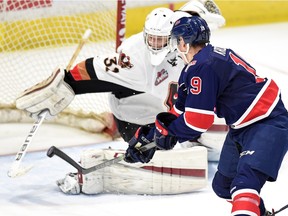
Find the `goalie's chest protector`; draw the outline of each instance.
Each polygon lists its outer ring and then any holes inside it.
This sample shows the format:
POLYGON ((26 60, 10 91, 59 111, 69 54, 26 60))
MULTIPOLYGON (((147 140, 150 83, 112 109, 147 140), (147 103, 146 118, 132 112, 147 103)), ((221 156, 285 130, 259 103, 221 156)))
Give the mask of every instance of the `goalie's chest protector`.
POLYGON ((155 65, 153 68, 150 75, 151 82, 149 82, 150 86, 149 87, 151 94, 160 99, 163 106, 166 107, 167 111, 171 109, 177 98, 178 82, 179 77, 182 70, 184 66, 184 62, 178 55, 176 51, 175 52, 169 53, 161 64, 155 67, 155 65))
POLYGON ((138 34, 134 36, 129 38, 124 42, 120 48, 121 52, 129 57, 132 67, 128 68, 121 68, 118 74, 112 74, 117 76, 117 83, 119 84, 136 90, 145 92, 155 98, 159 99, 158 103, 162 105, 163 111, 168 111, 171 109, 177 98, 178 80, 182 70, 184 66, 184 62, 178 54, 177 50, 168 53, 167 55, 160 65, 155 66, 151 64, 150 58, 149 51, 144 43, 142 34, 138 34))
POLYGON ((94 68, 99 79, 117 84, 141 92, 145 92, 155 98, 158 98, 164 111, 170 110, 177 97, 177 89, 179 76, 184 66, 184 62, 178 55, 176 50, 168 54, 160 65, 154 67, 150 62, 149 52, 144 43, 142 34, 137 34, 125 40, 119 48, 119 54, 114 53, 110 56, 98 56, 94 58, 94 68), (117 66, 111 63, 114 59, 117 59, 117 66), (107 62, 111 64, 107 68, 107 62), (117 68, 117 72, 113 71, 117 68))

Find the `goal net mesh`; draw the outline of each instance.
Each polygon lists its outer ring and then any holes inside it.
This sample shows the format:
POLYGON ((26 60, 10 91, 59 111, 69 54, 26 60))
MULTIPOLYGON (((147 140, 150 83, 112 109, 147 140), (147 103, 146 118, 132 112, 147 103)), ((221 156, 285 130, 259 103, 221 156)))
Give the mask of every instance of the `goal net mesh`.
MULTIPOLYGON (((0 117, 2 123, 13 122, 32 122, 33 120, 15 107, 15 100, 20 93, 26 89, 48 77, 57 66, 61 66, 66 67, 81 39, 84 32, 88 29, 92 29, 92 34, 76 59, 72 67, 77 63, 91 57, 115 51, 117 8, 117 1, 76 1, 30 0, 22 1, 5 0, 0 2, 0 63, 1 67, 0 104, 0 117)), ((58 123, 80 128, 92 132, 100 132, 111 124, 111 116, 107 99, 107 93, 91 94, 77 95, 71 104, 55 118, 47 122, 58 123)))

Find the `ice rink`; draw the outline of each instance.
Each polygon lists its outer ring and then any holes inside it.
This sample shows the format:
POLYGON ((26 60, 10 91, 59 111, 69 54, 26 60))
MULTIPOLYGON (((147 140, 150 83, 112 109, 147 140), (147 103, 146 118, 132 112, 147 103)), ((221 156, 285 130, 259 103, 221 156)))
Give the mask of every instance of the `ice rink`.
MULTIPOLYGON (((55 181, 64 177, 66 173, 76 170, 57 157, 50 158, 46 157, 46 150, 55 143, 75 160, 79 160, 79 155, 82 150, 90 148, 104 148, 109 147, 126 149, 126 144, 121 141, 107 142, 103 137, 94 136, 95 144, 83 145, 72 147, 65 147, 61 144, 73 142, 75 146, 75 135, 70 135, 72 131, 59 130, 55 133, 49 131, 54 137, 47 133, 44 122, 31 145, 39 147, 40 151, 27 153, 22 164, 35 164, 34 168, 24 176, 12 179, 7 176, 7 172, 26 136, 33 124, 7 126, 9 125, 0 124, 0 156, 0 189, 0 211, 2 216, 81 216, 85 215, 106 216, 128 216, 133 215, 137 216, 158 215, 168 216, 209 215, 215 215, 219 216, 230 215, 231 205, 214 194, 211 188, 211 181, 218 163, 209 163, 209 184, 205 189, 192 193, 177 195, 154 196, 113 194, 87 195, 64 195, 56 186, 55 181), (15 154, 5 155, 7 148, 14 150, 15 154)), ((253 66, 261 77, 272 77, 278 83, 282 90, 282 98, 288 108, 288 65, 287 61, 288 39, 288 23, 273 24, 244 27, 223 28, 212 33, 211 43, 216 46, 232 48, 253 66)), ((286 155, 279 173, 278 180, 274 183, 266 183, 261 194, 264 199, 268 209, 273 208, 277 210, 288 203, 288 155, 286 155)), ((277 216, 288 216, 288 209, 277 214, 277 216)), ((84 142, 76 139, 76 144, 84 142)), ((85 133, 77 138, 85 137, 85 133)))

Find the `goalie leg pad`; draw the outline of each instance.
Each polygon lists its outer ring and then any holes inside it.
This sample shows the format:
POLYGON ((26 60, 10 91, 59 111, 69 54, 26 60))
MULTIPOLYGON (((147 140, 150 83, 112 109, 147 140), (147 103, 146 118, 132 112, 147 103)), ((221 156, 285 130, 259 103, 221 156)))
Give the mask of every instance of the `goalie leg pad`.
MULTIPOLYGON (((105 171, 105 167, 104 169, 100 169, 85 175, 78 175, 79 181, 82 186, 82 193, 89 194, 96 194, 103 193, 104 191, 104 187, 103 174, 105 171)), ((84 168, 88 168, 96 165, 100 163, 104 162, 105 158, 104 155, 103 150, 99 149, 96 150, 87 150, 82 152, 81 155, 81 163, 84 168)))
MULTIPOLYGON (((227 133, 226 131, 218 131, 220 132, 212 131, 208 131, 205 133, 201 134, 200 138, 198 138, 198 145, 206 147, 208 152, 208 161, 219 161, 220 155, 222 148, 224 142, 226 137, 227 133)), ((192 141, 192 148, 194 143, 192 141)), ((183 143, 182 146, 183 147, 184 147, 183 143)))
MULTIPOLYGON (((110 193, 133 194, 149 194, 153 195, 170 194, 177 194, 191 192, 199 190, 207 186, 208 181, 207 178, 207 149, 204 147, 196 147, 189 149, 180 149, 165 151, 158 150, 153 158, 150 162, 145 164, 139 163, 131 164, 124 161, 104 168, 85 175, 83 174, 82 193, 89 194, 110 193)), ((107 149, 103 150, 94 150, 84 151, 81 155, 81 162, 82 166, 87 168, 118 156, 120 154, 124 154, 125 150, 116 150, 107 149)))
POLYGON ((107 170, 104 174, 104 189, 118 193, 131 194, 163 195, 170 194, 178 194, 191 192, 200 190, 207 186, 207 150, 203 147, 195 147, 190 149, 175 149, 167 151, 157 150, 153 158, 149 163, 143 164, 142 163, 130 164, 123 161, 113 166, 107 168, 107 170))
MULTIPOLYGON (((146 164, 139 163, 131 164, 124 161, 84 175, 77 179, 78 184, 71 184, 75 182, 75 179, 71 183, 71 179, 66 176, 66 185, 61 187, 59 186, 62 191, 71 193, 71 185, 79 185, 82 193, 87 194, 112 193, 131 194, 146 194, 153 195, 178 194, 196 191, 206 187, 208 182, 207 161, 207 149, 204 147, 197 146, 189 149, 178 149, 166 151, 157 150, 152 160, 146 164)), ((103 150, 87 150, 81 153, 81 163, 83 167, 87 168, 101 163, 105 160, 109 160, 116 157, 120 154, 124 154, 125 150, 116 150, 107 149, 103 150)))
POLYGON ((50 114, 46 115, 46 119, 50 118, 56 115, 68 106, 74 98, 75 94, 72 88, 63 80, 64 78, 65 72, 63 68, 57 68, 51 75, 51 76, 39 83, 24 91, 16 100, 16 108, 27 111, 32 118, 37 118, 38 114, 44 110, 48 110, 50 114))
MULTIPOLYGON (((96 194, 103 193, 104 190, 103 185, 103 169, 98 170, 85 175, 83 175, 79 173, 70 173, 66 174, 65 178, 61 179, 56 182, 58 187, 60 188, 63 193, 68 194, 73 194, 73 195, 82 193, 87 194, 96 194)), ((86 150, 81 153, 81 164, 84 168, 88 168, 103 162, 104 158, 103 150, 86 150)))

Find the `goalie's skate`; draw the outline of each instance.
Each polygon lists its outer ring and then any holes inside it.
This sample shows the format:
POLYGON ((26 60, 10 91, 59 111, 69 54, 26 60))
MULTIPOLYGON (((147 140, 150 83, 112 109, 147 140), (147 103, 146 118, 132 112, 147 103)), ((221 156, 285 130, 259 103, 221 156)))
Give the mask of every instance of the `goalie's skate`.
POLYGON ((81 190, 81 188, 78 182, 78 178, 76 173, 69 173, 67 174, 66 174, 65 178, 56 181, 56 183, 57 185, 63 193, 67 194, 74 195, 80 194, 81 190))

